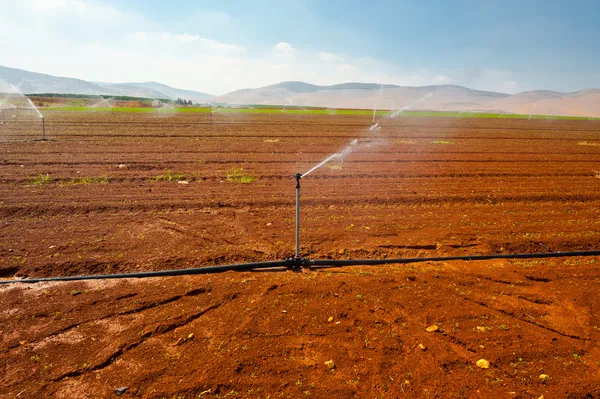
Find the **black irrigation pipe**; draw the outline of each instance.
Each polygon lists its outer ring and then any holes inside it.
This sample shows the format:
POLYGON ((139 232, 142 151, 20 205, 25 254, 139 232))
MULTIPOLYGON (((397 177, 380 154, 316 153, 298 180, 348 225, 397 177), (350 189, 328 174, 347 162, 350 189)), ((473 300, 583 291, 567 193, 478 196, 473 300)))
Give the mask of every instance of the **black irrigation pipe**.
POLYGON ((461 260, 472 261, 499 259, 526 259, 595 256, 600 256, 600 250, 591 250, 589 251, 553 252, 539 253, 502 254, 417 258, 373 259, 351 260, 312 260, 304 258, 291 258, 281 261, 260 262, 185 269, 132 273, 120 274, 74 276, 47 278, 0 280, 0 284, 27 283, 54 282, 89 280, 140 278, 176 276, 220 273, 228 271, 247 271, 261 269, 280 268, 284 267, 290 269, 298 270, 302 267, 310 267, 315 266, 319 268, 324 267, 363 266, 368 266, 392 264, 402 264, 428 262, 461 260))
POLYGON ((589 251, 555 252, 537 253, 503 254, 460 256, 433 257, 425 258, 407 258, 385 259, 345 260, 307 260, 308 266, 331 266, 335 267, 350 266, 370 266, 375 265, 398 264, 443 261, 452 261, 459 260, 474 261, 498 259, 522 259, 545 258, 571 257, 584 256, 600 256, 600 250, 593 250, 589 251))
POLYGON ((47 278, 20 279, 12 280, 0 280, 0 284, 21 283, 61 282, 68 281, 93 280, 114 279, 139 278, 178 276, 188 275, 220 273, 228 271, 248 271, 258 269, 276 268, 290 265, 290 261, 273 261, 225 265, 173 270, 168 270, 144 272, 117 274, 93 275, 70 276, 47 278))

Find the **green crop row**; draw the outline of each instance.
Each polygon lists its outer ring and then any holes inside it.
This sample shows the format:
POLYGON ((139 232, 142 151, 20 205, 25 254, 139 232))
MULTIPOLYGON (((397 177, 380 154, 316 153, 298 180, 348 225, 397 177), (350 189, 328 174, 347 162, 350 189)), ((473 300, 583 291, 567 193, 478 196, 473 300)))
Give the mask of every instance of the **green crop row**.
MULTIPOLYGON (((372 116, 373 110, 347 109, 334 110, 309 108, 305 109, 292 108, 286 109, 267 107, 269 108, 221 108, 199 107, 186 107, 167 109, 124 107, 116 107, 112 108, 106 107, 65 106, 66 107, 55 107, 45 108, 44 111, 68 111, 91 112, 136 113, 156 113, 160 114, 191 113, 207 113, 214 112, 214 115, 234 113, 253 114, 283 114, 306 115, 339 115, 372 116)), ((504 119, 529 119, 578 120, 600 120, 600 118, 595 118, 571 116, 531 115, 491 113, 459 112, 439 111, 405 111, 395 117, 446 117, 465 118, 504 119)), ((381 117, 388 115, 392 111, 384 110, 380 110, 376 112, 376 116, 381 117)))

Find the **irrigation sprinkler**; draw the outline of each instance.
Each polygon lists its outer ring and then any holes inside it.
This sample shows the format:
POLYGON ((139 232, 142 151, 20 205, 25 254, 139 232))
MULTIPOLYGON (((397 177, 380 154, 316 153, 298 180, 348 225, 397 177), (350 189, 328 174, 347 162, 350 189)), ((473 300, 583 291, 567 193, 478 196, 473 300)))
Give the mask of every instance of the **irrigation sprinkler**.
POLYGON ((46 137, 45 126, 45 119, 42 115, 41 119, 42 121, 42 141, 47 141, 46 137))
POLYGON ((296 244, 295 249, 295 260, 301 260, 300 253, 300 186, 300 180, 302 177, 302 173, 298 173, 295 175, 296 183, 296 218, 295 241, 296 244))

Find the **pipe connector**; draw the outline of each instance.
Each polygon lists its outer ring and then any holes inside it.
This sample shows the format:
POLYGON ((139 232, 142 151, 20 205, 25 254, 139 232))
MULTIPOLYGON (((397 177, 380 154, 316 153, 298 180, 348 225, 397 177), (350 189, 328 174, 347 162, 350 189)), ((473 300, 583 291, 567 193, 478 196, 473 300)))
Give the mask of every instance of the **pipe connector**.
POLYGON ((290 270, 299 272, 302 268, 306 268, 310 265, 310 261, 308 258, 292 256, 285 259, 285 266, 290 270))

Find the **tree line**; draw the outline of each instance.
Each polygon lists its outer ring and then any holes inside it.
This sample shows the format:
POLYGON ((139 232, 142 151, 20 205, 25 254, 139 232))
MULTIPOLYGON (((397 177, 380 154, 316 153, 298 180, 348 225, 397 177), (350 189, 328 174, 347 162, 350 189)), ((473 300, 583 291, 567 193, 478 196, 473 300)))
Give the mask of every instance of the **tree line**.
POLYGON ((193 105, 192 101, 191 100, 187 100, 180 98, 176 98, 178 99, 174 102, 178 105, 193 105))

